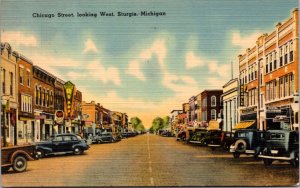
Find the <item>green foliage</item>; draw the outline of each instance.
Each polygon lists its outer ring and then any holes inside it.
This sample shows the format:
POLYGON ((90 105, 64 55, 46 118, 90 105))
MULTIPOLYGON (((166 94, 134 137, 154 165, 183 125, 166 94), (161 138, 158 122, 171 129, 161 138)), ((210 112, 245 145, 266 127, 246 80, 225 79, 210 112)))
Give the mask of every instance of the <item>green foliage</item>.
POLYGON ((145 129, 145 128, 141 120, 137 117, 132 117, 130 120, 134 129, 134 130, 139 131, 144 131, 145 129))
POLYGON ((157 131, 157 130, 166 128, 168 126, 170 118, 169 116, 166 116, 162 118, 160 117, 156 117, 154 120, 153 118, 151 129, 150 127, 150 131, 157 131))

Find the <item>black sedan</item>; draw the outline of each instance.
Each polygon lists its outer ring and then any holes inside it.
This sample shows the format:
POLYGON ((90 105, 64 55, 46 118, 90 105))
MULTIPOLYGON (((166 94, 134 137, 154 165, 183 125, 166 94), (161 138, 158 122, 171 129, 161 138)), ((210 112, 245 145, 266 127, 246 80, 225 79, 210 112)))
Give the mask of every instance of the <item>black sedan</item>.
POLYGON ((50 155, 65 154, 72 153, 76 155, 82 154, 84 151, 89 149, 89 146, 84 139, 83 140, 80 136, 73 134, 59 134, 54 136, 53 136, 48 140, 36 143, 37 154, 42 158, 43 157, 50 155))

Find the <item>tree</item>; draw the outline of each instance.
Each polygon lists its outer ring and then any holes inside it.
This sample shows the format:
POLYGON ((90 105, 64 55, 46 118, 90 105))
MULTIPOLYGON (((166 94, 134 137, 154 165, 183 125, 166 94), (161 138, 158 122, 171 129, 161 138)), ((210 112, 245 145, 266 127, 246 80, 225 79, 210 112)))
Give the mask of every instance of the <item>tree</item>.
POLYGON ((134 129, 135 130, 140 131, 144 131, 145 129, 143 124, 141 120, 137 117, 132 117, 130 120, 134 129))

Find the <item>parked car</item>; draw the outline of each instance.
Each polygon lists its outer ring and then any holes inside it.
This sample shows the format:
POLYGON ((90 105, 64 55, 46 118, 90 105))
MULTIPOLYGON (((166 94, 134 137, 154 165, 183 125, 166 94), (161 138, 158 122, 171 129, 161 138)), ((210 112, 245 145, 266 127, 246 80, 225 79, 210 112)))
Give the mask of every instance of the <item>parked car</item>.
POLYGON ((209 147, 213 150, 217 148, 223 148, 225 150, 229 150, 230 146, 234 143, 235 139, 234 141, 234 134, 231 132, 223 132, 225 131, 221 132, 221 134, 215 137, 208 142, 208 147, 209 147))
POLYGON ((233 153, 233 157, 235 158, 239 158, 241 153, 242 154, 252 155, 256 158, 258 158, 259 153, 264 149, 265 145, 265 136, 266 132, 252 129, 238 129, 234 134, 234 142, 230 147, 230 152, 233 153))
POLYGON ((197 130, 189 140, 189 143, 201 145, 204 145, 203 139, 205 138, 208 133, 208 131, 206 130, 198 130, 198 132, 197 130))
POLYGON ((2 147, 1 150, 1 168, 2 172, 7 172, 11 167, 16 172, 22 172, 26 170, 27 166, 27 161, 31 161, 37 159, 36 150, 36 149, 35 145, 23 145, 25 146, 20 146, 2 147))
POLYGON ((289 161, 293 166, 298 167, 299 165, 299 132, 297 131, 281 130, 270 130, 267 132, 266 141, 266 146, 262 153, 263 154, 258 156, 263 159, 265 165, 271 165, 273 161, 277 160, 280 161, 289 161))
POLYGON ((36 146, 37 152, 40 157, 44 157, 49 155, 53 155, 62 154, 72 153, 76 155, 82 154, 84 151, 89 149, 89 146, 86 141, 79 136, 74 134, 67 133, 65 134, 60 134, 53 136, 48 140, 36 143, 36 146))
POLYGON ((119 132, 118 132, 114 135, 113 136, 114 140, 118 142, 119 141, 121 141, 122 137, 121 133, 119 132))
POLYGON ((174 136, 171 131, 166 130, 162 132, 161 135, 161 136, 166 137, 173 137, 174 136))
POLYGON ((178 132, 176 136, 176 140, 179 141, 179 140, 184 141, 186 140, 186 132, 183 130, 182 130, 178 132))
POLYGON ((100 133, 94 136, 93 138, 93 142, 96 143, 111 143, 116 141, 111 132, 103 132, 105 133, 100 133))

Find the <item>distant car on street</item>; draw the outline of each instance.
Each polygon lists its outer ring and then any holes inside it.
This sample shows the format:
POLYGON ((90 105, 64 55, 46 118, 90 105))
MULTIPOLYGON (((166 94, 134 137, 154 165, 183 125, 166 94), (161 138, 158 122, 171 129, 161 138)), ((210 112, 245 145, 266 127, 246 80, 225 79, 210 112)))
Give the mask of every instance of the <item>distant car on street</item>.
POLYGON ((111 132, 102 132, 104 133, 100 133, 96 135, 92 138, 92 142, 95 143, 111 143, 116 141, 111 132))
POLYGON ((79 136, 78 135, 66 133, 67 134, 60 134, 53 136, 48 140, 39 142, 36 143, 36 147, 37 153, 41 158, 46 156, 51 155, 65 154, 72 153, 76 155, 82 154, 84 151, 89 149, 89 146, 86 141, 79 136))
POLYGON ((266 142, 265 143, 265 138, 266 132, 253 129, 238 129, 234 134, 234 142, 230 147, 230 152, 233 153, 233 157, 235 158, 239 158, 241 153, 242 154, 252 155, 255 157, 253 158, 258 158, 259 153, 264 149, 266 142))
POLYGON ((277 160, 280 161, 286 161, 290 162, 290 164, 296 167, 300 166, 299 165, 299 132, 297 131, 281 130, 269 130, 268 132, 267 130, 266 142, 266 146, 262 153, 262 154, 258 157, 263 159, 265 165, 271 165, 273 161, 277 160))
POLYGON ((217 148, 223 148, 225 150, 229 150, 230 146, 235 142, 234 137, 234 133, 230 132, 226 132, 224 131, 218 136, 214 137, 214 139, 211 139, 209 143, 208 142, 208 147, 209 147, 213 150, 217 148))

